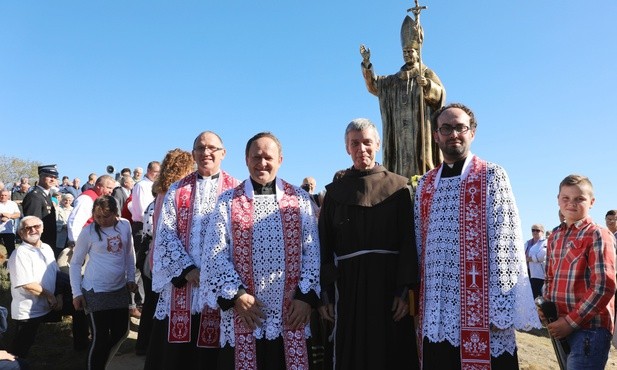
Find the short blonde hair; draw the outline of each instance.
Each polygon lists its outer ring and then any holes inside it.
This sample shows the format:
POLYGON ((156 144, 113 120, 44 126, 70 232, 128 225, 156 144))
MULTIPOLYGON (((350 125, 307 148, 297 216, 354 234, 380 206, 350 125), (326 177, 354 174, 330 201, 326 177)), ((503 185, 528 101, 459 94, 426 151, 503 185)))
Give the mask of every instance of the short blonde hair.
POLYGON ((585 187, 589 189, 591 196, 593 196, 593 186, 591 182, 588 177, 576 174, 572 174, 567 176, 560 182, 559 187, 559 193, 563 186, 576 186, 580 188, 585 187))

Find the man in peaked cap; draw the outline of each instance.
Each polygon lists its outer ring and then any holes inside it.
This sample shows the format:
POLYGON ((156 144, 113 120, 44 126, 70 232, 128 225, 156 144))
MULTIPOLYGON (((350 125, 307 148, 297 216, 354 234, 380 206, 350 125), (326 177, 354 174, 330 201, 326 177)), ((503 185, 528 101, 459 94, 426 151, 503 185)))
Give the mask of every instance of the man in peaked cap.
POLYGON ((23 210, 24 216, 35 216, 39 218, 43 221, 44 229, 41 240, 52 247, 52 250, 55 250, 56 242, 56 216, 55 209, 52 203, 50 189, 57 184, 58 172, 56 164, 38 166, 38 172, 39 176, 38 185, 26 195, 23 201, 23 210))

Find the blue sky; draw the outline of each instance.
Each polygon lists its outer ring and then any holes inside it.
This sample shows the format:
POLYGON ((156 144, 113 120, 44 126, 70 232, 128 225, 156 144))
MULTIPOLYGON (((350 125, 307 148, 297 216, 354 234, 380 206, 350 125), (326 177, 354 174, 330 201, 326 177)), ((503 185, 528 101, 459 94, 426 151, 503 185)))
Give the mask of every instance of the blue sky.
MULTIPOLYGON (((344 148, 343 131, 352 118, 367 117, 381 127, 378 99, 366 91, 360 69, 359 45, 366 44, 371 50, 374 67, 377 74, 393 74, 403 63, 399 37, 400 25, 412 1, 149 1, 4 1, 0 1, 0 124, 4 129, 0 154, 57 164, 62 175, 85 179, 90 172, 103 173, 109 163, 117 168, 143 166, 152 160, 161 160, 168 150, 178 147, 190 150, 192 141, 201 130, 214 130, 222 136, 228 151, 223 167, 238 178, 248 177, 243 155, 247 138, 260 131, 273 131, 283 142, 284 160, 279 176, 298 185, 307 174, 316 177, 320 189, 330 181, 333 173, 352 164, 344 148)), ((606 210, 617 207, 611 156, 616 155, 612 108, 616 99, 617 73, 615 69, 617 29, 612 18, 617 14, 617 2, 610 0, 589 1, 555 0, 528 2, 503 1, 422 1, 428 8, 422 15, 425 37, 422 60, 440 76, 447 90, 447 102, 463 102, 475 111, 479 125, 471 151, 504 167, 509 174, 518 202, 526 239, 530 237, 530 224, 539 222, 551 227, 557 224, 557 184, 569 173, 587 174, 595 185, 596 202, 591 214, 601 224, 606 210)))

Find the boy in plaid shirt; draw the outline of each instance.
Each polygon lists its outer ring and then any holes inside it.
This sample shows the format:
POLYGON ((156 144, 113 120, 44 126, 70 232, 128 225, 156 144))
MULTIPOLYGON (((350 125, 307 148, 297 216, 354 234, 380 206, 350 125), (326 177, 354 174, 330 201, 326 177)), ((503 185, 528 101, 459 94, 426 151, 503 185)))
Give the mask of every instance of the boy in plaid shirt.
MULTIPOLYGON (((604 369, 607 361, 614 325, 614 305, 616 285, 615 264, 615 238, 609 230, 594 223, 589 215, 589 211, 594 203, 593 186, 588 178, 580 175, 569 175, 559 184, 558 205, 566 220, 548 237, 546 279, 544 289, 544 298, 555 303, 559 318, 547 326, 550 335, 557 339, 566 338, 571 349, 567 359, 567 369, 604 369)), ((542 320, 544 315, 539 311, 542 320)))

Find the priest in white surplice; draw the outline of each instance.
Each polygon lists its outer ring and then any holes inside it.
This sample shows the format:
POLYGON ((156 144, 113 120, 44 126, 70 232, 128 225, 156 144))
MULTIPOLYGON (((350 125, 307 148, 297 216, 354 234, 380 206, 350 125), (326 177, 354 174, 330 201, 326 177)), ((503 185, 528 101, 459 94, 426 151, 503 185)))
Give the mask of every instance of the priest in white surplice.
POLYGON ((202 258, 200 291, 202 302, 213 308, 221 306, 221 351, 219 355, 219 369, 308 369, 306 338, 310 334, 308 325, 312 308, 317 305, 319 290, 319 243, 316 217, 307 192, 276 177, 283 158, 281 144, 273 134, 265 132, 256 135, 249 140, 246 147, 246 163, 251 177, 234 189, 221 194, 210 221, 211 227, 206 237, 206 243, 209 247, 209 255, 202 258))
POLYGON ((432 120, 433 137, 444 154, 444 162, 439 167, 428 172, 418 183, 415 200, 415 226, 421 273, 419 344, 424 369, 518 369, 515 335, 515 329, 528 330, 541 327, 536 314, 526 268, 521 228, 518 212, 507 174, 502 167, 480 159, 470 152, 470 145, 474 138, 477 125, 472 110, 460 104, 451 104, 437 111, 432 120))
POLYGON ((222 139, 215 133, 208 130, 198 135, 194 141, 192 155, 197 165, 197 170, 170 186, 162 202, 155 204, 156 230, 154 241, 152 272, 152 290, 160 293, 155 312, 151 339, 144 369, 210 369, 215 367, 218 360, 218 333, 219 313, 215 310, 202 309, 199 300, 199 285, 202 251, 210 214, 214 208, 218 196, 224 191, 237 186, 238 181, 219 168, 226 154, 222 139))

